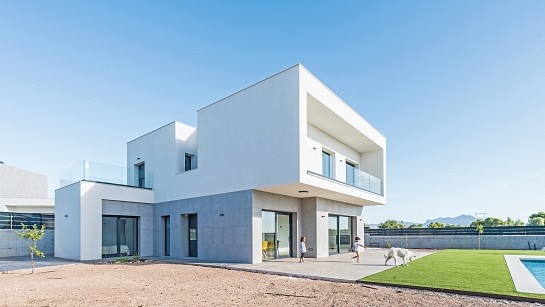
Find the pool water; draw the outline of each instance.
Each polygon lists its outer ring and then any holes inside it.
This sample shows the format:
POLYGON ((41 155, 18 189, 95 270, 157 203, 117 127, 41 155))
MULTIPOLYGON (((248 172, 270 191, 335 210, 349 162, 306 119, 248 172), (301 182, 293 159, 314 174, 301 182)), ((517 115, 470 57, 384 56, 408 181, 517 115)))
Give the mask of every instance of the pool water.
POLYGON ((545 288, 545 260, 537 260, 525 259, 521 259, 521 261, 535 278, 540 284, 541 286, 545 288))

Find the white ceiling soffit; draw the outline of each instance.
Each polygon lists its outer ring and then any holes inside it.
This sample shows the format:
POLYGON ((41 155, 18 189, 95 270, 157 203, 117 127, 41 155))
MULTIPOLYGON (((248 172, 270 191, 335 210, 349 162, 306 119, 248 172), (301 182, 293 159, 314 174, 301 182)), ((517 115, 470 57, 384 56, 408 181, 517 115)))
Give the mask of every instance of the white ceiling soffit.
POLYGON ((382 148, 361 132, 315 98, 309 94, 307 94, 307 119, 309 123, 357 151, 362 152, 372 151, 381 149, 382 148))

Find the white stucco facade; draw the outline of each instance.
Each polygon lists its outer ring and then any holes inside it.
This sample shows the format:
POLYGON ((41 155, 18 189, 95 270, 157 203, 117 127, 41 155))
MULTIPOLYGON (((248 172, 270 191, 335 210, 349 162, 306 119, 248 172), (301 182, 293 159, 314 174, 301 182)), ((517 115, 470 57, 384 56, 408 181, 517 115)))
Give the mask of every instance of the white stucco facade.
POLYGON ((112 215, 135 216, 141 221, 152 219, 153 237, 139 236, 142 255, 183 257, 191 256, 187 251, 188 245, 198 242, 217 242, 218 235, 225 246, 198 244, 194 252, 202 260, 258 263, 271 252, 271 238, 275 237, 272 249, 281 244, 280 235, 289 235, 289 256, 296 257, 299 237, 307 237, 308 257, 324 257, 340 247, 335 245, 358 236, 363 237, 364 206, 386 204, 386 138, 302 66, 298 64, 197 111, 198 128, 175 121, 148 133, 127 143, 127 169, 132 170, 144 169, 153 173, 153 190, 82 181, 62 188, 56 191, 56 230, 78 227, 77 232, 55 236, 56 256, 75 259, 100 259, 100 237, 90 237, 101 227, 100 216, 112 215), (263 212, 271 212, 290 222, 279 234, 264 233, 263 212), (132 203, 138 203, 130 213, 114 212, 100 204, 113 205, 107 201, 126 202, 125 210, 132 203), (338 216, 349 222, 349 230, 332 234, 331 222, 338 216), (188 218, 195 215, 196 226, 194 235, 188 218), (152 248, 147 250, 150 241, 152 248))

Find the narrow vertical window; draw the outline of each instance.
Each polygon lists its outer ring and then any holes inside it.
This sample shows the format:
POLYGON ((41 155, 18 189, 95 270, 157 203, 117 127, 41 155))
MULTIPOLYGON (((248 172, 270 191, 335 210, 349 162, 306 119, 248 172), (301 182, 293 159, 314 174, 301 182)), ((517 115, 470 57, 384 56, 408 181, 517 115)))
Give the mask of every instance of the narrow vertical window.
POLYGON ((145 164, 143 163, 137 166, 138 176, 138 187, 145 187, 145 164))
POLYGON ((322 151, 322 175, 329 178, 332 178, 331 163, 331 158, 330 154, 324 151, 322 151))
POLYGON ((191 162, 192 159, 192 156, 188 154, 185 154, 185 171, 188 171, 192 169, 191 167, 192 163, 191 164, 192 160, 191 162))

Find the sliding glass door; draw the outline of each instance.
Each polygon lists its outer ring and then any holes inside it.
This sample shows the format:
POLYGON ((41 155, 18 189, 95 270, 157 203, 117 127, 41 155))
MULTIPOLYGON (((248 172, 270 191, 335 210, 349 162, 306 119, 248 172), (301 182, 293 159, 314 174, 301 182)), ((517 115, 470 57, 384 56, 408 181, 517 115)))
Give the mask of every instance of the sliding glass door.
POLYGON ((268 260, 287 257, 291 257, 292 253, 291 242, 291 214, 289 213, 272 212, 268 211, 262 211, 262 260, 268 260))
POLYGON ((138 253, 138 217, 112 216, 102 216, 102 253, 103 257, 114 257, 134 255, 138 253))
POLYGON ((334 254, 350 252, 351 248, 352 240, 352 228, 351 217, 332 215, 328 215, 328 238, 329 254, 334 254))

